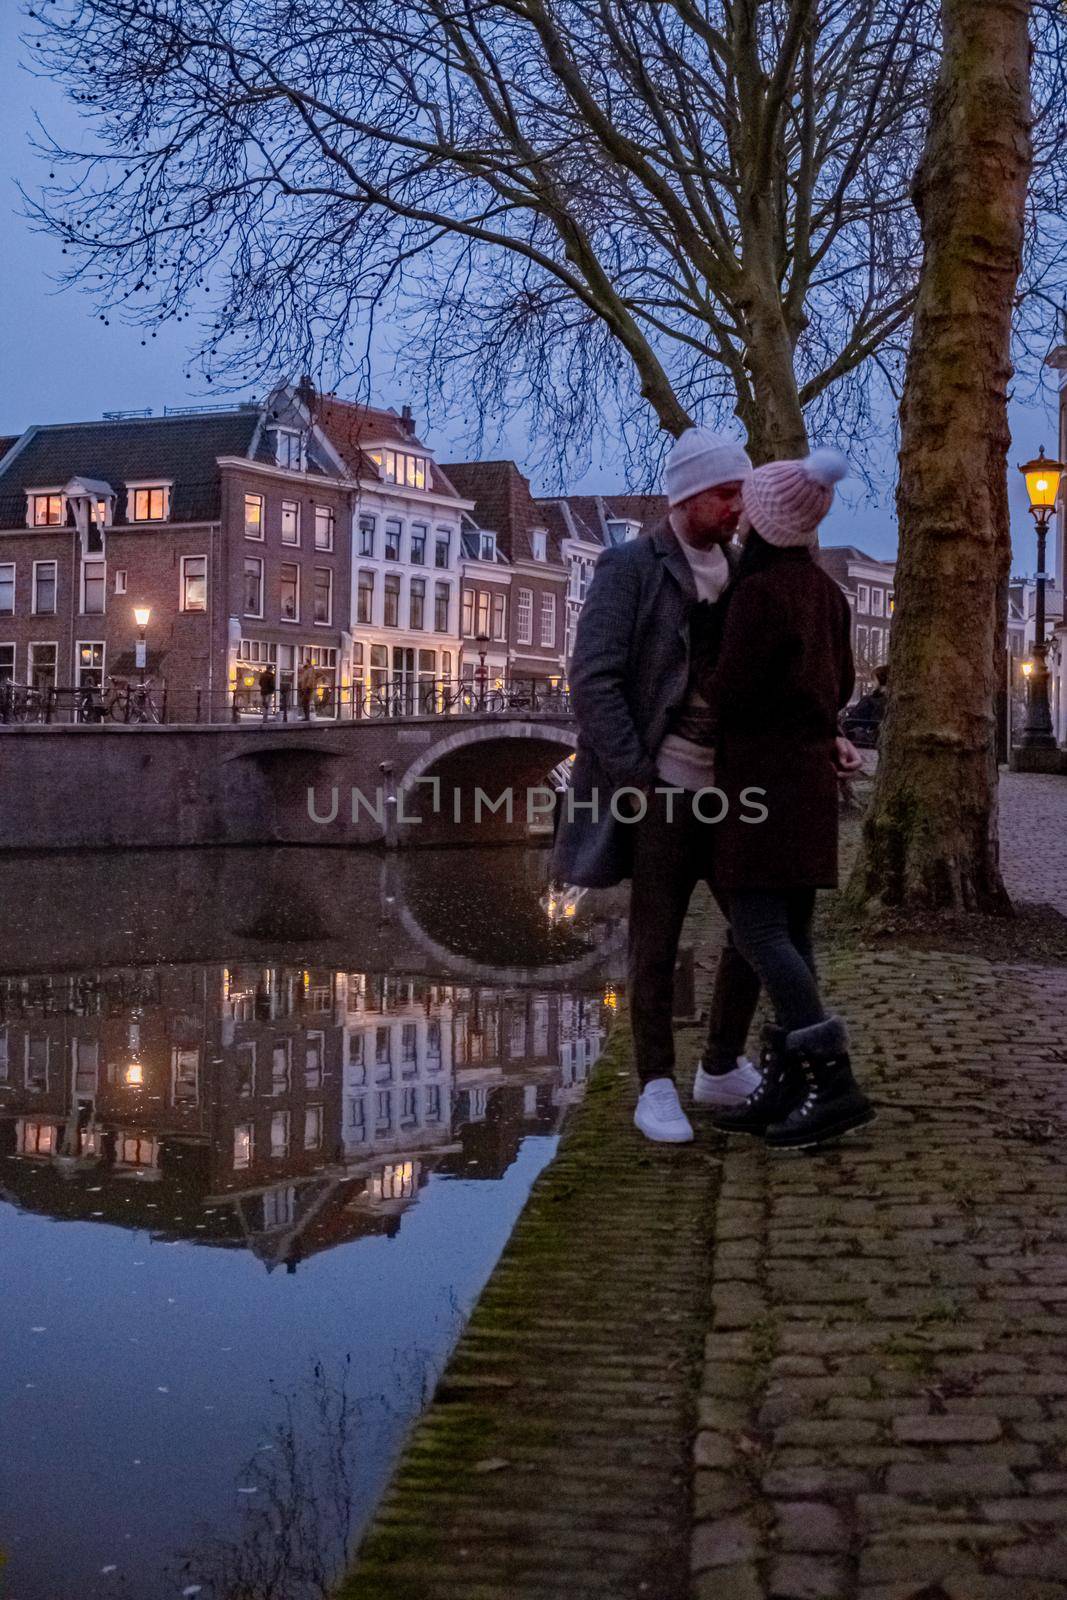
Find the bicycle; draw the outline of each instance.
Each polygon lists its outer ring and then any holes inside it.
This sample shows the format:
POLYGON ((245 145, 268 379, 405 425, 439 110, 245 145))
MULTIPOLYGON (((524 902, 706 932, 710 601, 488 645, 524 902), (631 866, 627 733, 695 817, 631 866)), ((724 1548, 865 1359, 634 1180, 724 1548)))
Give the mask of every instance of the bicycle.
POLYGON ((128 723, 160 723, 161 717, 153 697, 154 680, 150 677, 133 685, 129 681, 109 676, 103 700, 105 712, 113 721, 128 723))

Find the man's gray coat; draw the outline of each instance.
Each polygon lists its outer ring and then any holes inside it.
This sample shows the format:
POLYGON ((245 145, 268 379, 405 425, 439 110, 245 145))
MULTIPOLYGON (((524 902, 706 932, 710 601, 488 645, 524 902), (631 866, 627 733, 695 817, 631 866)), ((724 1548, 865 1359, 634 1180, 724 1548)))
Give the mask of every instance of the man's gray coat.
MULTIPOLYGON (((569 791, 560 799, 561 815, 553 853, 553 876, 560 882, 598 887, 616 884, 630 875, 633 824, 616 820, 610 809, 611 797, 618 789, 654 787, 658 782, 654 757, 676 711, 686 699, 690 670, 689 612, 697 596, 690 565, 674 531, 665 522, 652 533, 601 553, 578 624, 569 677, 572 704, 578 723, 578 747, 569 791)), ((728 559, 734 567, 734 551, 727 550, 728 559)))

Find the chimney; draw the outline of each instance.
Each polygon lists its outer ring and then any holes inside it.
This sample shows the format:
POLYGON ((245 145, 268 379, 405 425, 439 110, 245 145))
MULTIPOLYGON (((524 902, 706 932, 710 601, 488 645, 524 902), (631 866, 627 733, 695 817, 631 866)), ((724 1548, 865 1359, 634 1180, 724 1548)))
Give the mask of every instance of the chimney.
POLYGON ((413 413, 410 404, 406 403, 402 407, 401 416, 401 420, 408 434, 413 437, 415 436, 415 425, 413 413))
POLYGON ((317 397, 314 383, 310 375, 302 374, 296 388, 296 396, 309 412, 313 413, 317 397))

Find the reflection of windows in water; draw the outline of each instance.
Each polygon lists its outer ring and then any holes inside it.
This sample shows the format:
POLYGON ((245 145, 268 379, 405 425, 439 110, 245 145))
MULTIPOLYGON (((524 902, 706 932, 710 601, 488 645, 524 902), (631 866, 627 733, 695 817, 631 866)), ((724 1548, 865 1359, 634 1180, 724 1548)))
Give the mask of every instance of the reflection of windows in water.
POLYGON ((377 1093, 377 1126, 380 1133, 388 1132, 391 1126, 392 1118, 392 1093, 388 1090, 377 1093))
POLYGON ((234 1156, 233 1165, 236 1170, 248 1168, 251 1164, 254 1144, 254 1128, 251 1122, 236 1125, 234 1132, 234 1156))
POLYGON ((278 1095, 288 1093, 290 1085, 291 1040, 286 1039, 274 1044, 272 1055, 272 1095, 278 1095))
POLYGON ((441 1024, 439 1020, 432 1020, 428 1023, 426 1048, 429 1061, 440 1061, 442 1048, 441 1037, 441 1024))
POLYGON ((156 1163, 156 1139, 146 1136, 121 1134, 118 1143, 117 1158, 122 1165, 134 1167, 153 1167, 156 1163))
MULTIPOLYGON (((98 1087, 99 1057, 99 1045, 97 1041, 77 1040, 72 1041, 74 1087, 77 1094, 95 1094, 98 1087)), ((0 1077, 7 1075, 0 1069, 0 1077)))
POLYGON ((268 1230, 291 1225, 295 1217, 296 1207, 296 1187, 292 1185, 280 1185, 265 1191, 262 1197, 263 1217, 263 1227, 268 1230))
POLYGON ((365 1040, 363 1035, 359 1033, 352 1033, 349 1039, 349 1056, 348 1079, 355 1086, 366 1084, 365 1051, 365 1040))
POLYGON ((547 999, 540 999, 533 1002, 533 1055, 538 1056, 548 1055, 549 1008, 547 999))
POLYGON ((348 1011, 355 1014, 365 1007, 366 984, 366 975, 361 973, 349 973, 348 978, 348 1011))
POLYGON ((304 1149, 317 1149, 321 1143, 322 1133, 323 1109, 319 1104, 305 1108, 304 1149))
POLYGON ((362 1142, 366 1137, 366 1109, 364 1097, 358 1096, 349 1098, 347 1108, 347 1121, 346 1125, 352 1142, 362 1142))
POLYGON ((26 1039, 26 1056, 25 1079, 27 1088, 36 1091, 42 1091, 47 1088, 48 1072, 49 1042, 47 1038, 31 1038, 26 1039))
POLYGON ((509 1037, 509 1053, 514 1058, 520 1058, 526 1054, 526 1018, 523 1012, 514 1012, 510 1018, 509 1037))
POLYGON ((289 1150, 289 1113, 285 1111, 273 1113, 271 1121, 271 1157, 283 1157, 287 1155, 289 1150))
POLYGON ((57 1128, 52 1124, 26 1120, 21 1120, 18 1126, 17 1146, 21 1153, 37 1155, 52 1154, 56 1147, 57 1128))
POLYGON ((414 1194, 415 1186, 416 1165, 411 1160, 388 1165, 379 1173, 374 1174, 370 1181, 369 1190, 373 1198, 383 1200, 410 1198, 414 1194))
POLYGON ((8 1031, 6 1027, 0 1029, 0 1082, 6 1082, 9 1077, 9 1042, 8 1031))
POLYGON ((199 1050, 186 1050, 174 1048, 172 1055, 172 1101, 173 1105, 197 1105, 198 1099, 199 1050))
POLYGON ((308 988, 306 999, 306 1006, 309 1011, 315 1012, 328 1013, 332 1011, 333 999, 332 985, 327 984, 317 984, 308 988))
POLYGON ((417 1026, 413 1023, 405 1023, 402 1027, 402 1041, 401 1056, 405 1067, 414 1070, 417 1060, 417 1026))
POLYGON ((439 1085, 430 1085, 425 1089, 426 1122, 436 1122, 440 1120, 441 1114, 441 1090, 439 1085))
POLYGON ((403 1089, 401 1096, 401 1114, 400 1118, 402 1126, 411 1126, 417 1119, 417 1090, 413 1088, 403 1089))
POLYGON ((324 1033, 307 1033, 305 1063, 305 1085, 307 1089, 318 1089, 322 1084, 324 1041, 324 1033))
POLYGON ((391 1029, 387 1027, 379 1027, 376 1031, 376 1062, 380 1064, 389 1062, 391 1053, 391 1029))
POLYGON ((252 1041, 244 1041, 237 1047, 236 1058, 236 1088, 238 1097, 244 1099, 251 1098, 255 1091, 256 1063, 256 1043, 252 1041))

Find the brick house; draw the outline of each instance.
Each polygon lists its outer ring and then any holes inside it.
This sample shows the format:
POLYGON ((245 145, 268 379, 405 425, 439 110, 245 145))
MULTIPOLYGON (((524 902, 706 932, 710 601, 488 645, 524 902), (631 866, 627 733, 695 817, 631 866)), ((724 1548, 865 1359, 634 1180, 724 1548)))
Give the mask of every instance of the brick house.
POLYGON ((564 657, 569 664, 573 648, 577 623, 599 555, 605 549, 648 533, 667 517, 667 501, 664 495, 617 494, 609 496, 589 495, 572 495, 537 501, 544 517, 558 519, 560 544, 568 575, 565 608, 564 657))
POLYGON ((874 668, 888 661, 890 632, 895 602, 895 563, 879 560, 852 546, 826 546, 817 551, 818 558, 825 571, 836 581, 848 600, 852 615, 852 644, 856 667, 856 697, 865 693, 874 685, 874 668))
POLYGON ((504 686, 509 680, 509 640, 512 576, 511 564, 499 546, 496 533, 469 526, 462 531, 462 559, 460 573, 462 662, 462 679, 488 691, 504 686))
POLYGON ((61 689, 100 683, 108 675, 135 672, 135 607, 148 607, 147 671, 167 684, 170 718, 221 715, 238 699, 258 700, 257 675, 269 660, 276 668, 280 687, 291 687, 303 662, 316 666, 320 709, 332 715, 347 672, 351 526, 354 490, 338 457, 286 402, 214 412, 30 427, 0 456, 0 680, 61 689))
MULTIPOLYGON (((505 672, 511 682, 549 683, 563 678, 568 572, 563 550, 564 530, 562 521, 552 510, 534 499, 527 479, 512 461, 446 463, 446 476, 472 508, 474 523, 480 531, 495 533, 497 547, 511 569, 505 672)), ((464 651, 464 664, 477 665, 477 649, 470 664, 464 651)))

